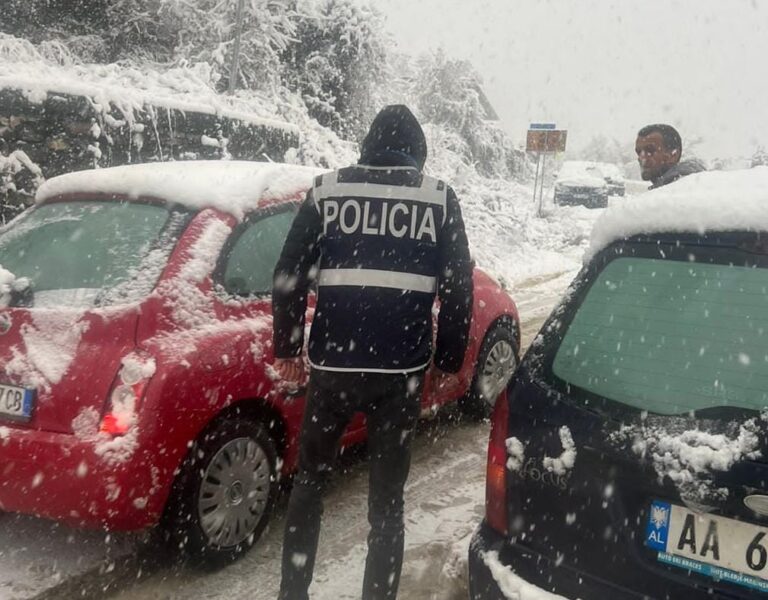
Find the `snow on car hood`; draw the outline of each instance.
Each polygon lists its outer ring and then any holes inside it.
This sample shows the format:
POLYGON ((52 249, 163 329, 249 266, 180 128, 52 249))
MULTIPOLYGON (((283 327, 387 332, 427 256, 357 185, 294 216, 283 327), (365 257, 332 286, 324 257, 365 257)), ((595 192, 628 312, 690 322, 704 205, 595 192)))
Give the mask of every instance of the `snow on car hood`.
POLYGON ((213 208, 229 213, 240 219, 250 210, 257 208, 263 200, 277 199, 300 194, 311 187, 314 177, 324 171, 314 168, 278 163, 263 163, 243 161, 180 161, 178 162, 138 164, 69 173, 49 180, 38 189, 35 201, 39 203, 60 195, 90 193, 120 194, 133 198, 149 196, 180 204, 194 210, 213 208))
POLYGON ((673 183, 609 207, 597 221, 592 233, 590 246, 583 259, 587 261, 603 248, 616 240, 640 234, 679 232, 703 234, 710 231, 768 231, 768 167, 760 166, 747 170, 702 172, 685 177, 673 183))

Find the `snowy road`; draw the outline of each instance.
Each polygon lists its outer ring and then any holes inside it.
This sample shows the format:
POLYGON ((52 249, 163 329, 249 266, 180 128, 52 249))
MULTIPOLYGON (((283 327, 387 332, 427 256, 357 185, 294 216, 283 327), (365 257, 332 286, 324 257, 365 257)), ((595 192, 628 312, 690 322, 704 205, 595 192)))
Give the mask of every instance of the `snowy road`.
MULTIPOLYGON (((407 517, 407 543, 401 587, 402 597, 417 600, 466 598, 464 561, 469 537, 482 515, 487 424, 456 424, 445 417, 423 426, 414 448, 413 465, 406 493, 407 517)), ((326 512, 312 592, 312 598, 341 600, 359 598, 365 554, 367 468, 360 456, 345 462, 345 472, 336 476, 326 501, 326 512)), ((179 600, 189 598, 239 600, 275 600, 279 584, 284 502, 270 529, 256 548, 237 564, 217 573, 203 574, 189 570, 162 570, 114 597, 123 600, 179 600)))
MULTIPOLYGON (((406 550, 399 596, 411 600, 463 600, 467 598, 466 562, 469 540, 484 512, 485 465, 489 424, 457 423, 451 414, 443 414, 435 421, 424 423, 414 445, 411 474, 406 488, 406 550)), ((368 527, 366 518, 367 468, 362 456, 344 461, 344 472, 337 476, 328 495, 319 552, 311 594, 319 600, 351 600, 360 597, 368 527)), ((112 598, 123 600, 179 600, 189 598, 212 600, 273 600, 277 595, 280 573, 280 556, 285 500, 271 526, 257 547, 241 561, 219 573, 203 574, 194 571, 166 569, 158 571, 112 598)), ((567 284, 573 276, 572 272, 522 282, 512 294, 517 297, 521 313, 528 317, 523 323, 523 346, 527 346, 567 284)))

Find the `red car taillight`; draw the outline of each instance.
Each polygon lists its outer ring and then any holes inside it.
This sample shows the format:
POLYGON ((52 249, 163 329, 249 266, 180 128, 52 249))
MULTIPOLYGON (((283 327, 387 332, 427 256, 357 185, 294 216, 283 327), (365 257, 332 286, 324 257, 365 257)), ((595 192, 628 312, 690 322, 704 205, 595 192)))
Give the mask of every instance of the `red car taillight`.
POLYGON ((494 529, 506 535, 508 531, 508 522, 506 500, 506 464, 507 458, 506 441, 508 430, 509 409, 506 390, 497 399, 491 421, 491 430, 488 449, 486 483, 486 522, 494 529))
POLYGON ((113 436, 125 435, 137 421, 137 413, 147 385, 155 371, 155 363, 153 358, 146 354, 131 354, 130 356, 123 358, 121 368, 113 385, 100 426, 100 431, 113 436))

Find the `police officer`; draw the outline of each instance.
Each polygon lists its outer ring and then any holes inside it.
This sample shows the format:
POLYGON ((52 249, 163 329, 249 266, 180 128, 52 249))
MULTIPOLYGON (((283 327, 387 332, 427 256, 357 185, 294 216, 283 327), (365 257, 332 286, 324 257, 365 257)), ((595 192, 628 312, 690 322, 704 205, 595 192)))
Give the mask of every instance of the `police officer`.
POLYGON ((368 516, 370 528, 362 596, 364 600, 395 599, 397 594, 404 548, 403 490, 410 466, 410 446, 420 406, 424 375, 432 357, 432 310, 436 293, 441 301, 434 361, 437 386, 455 387, 466 349, 472 304, 472 268, 458 197, 444 182, 421 173, 427 156, 426 140, 418 121, 406 106, 393 105, 380 110, 364 140, 358 164, 317 177, 293 223, 275 270, 273 299, 275 370, 285 381, 297 383, 303 378, 302 352, 306 304, 311 277, 317 280, 317 302, 308 345, 310 373, 300 440, 299 465, 289 503, 283 549, 281 600, 306 600, 313 573, 322 513, 322 494, 337 453, 340 437, 356 411, 366 413, 370 462, 368 516))

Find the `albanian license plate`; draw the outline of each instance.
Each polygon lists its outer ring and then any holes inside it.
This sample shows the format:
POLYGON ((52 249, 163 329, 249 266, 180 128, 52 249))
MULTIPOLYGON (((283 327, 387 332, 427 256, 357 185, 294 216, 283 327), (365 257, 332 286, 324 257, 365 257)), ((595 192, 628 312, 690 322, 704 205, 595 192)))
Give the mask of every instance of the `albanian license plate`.
POLYGON ((768 526, 763 527, 729 518, 697 513, 686 508, 656 500, 651 504, 645 539, 645 545, 658 552, 657 559, 666 564, 702 574, 716 580, 732 583, 768 593, 768 526))
POLYGON ((0 384, 0 417, 8 418, 18 420, 30 420, 34 401, 34 390, 5 384, 0 384))

